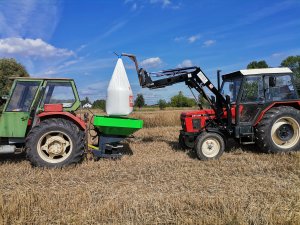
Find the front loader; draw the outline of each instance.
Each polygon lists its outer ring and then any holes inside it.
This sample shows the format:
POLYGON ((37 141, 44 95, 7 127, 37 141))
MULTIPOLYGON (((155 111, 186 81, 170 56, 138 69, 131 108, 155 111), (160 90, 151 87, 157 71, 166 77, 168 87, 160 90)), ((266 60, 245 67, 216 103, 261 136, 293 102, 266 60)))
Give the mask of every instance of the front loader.
POLYGON ((182 128, 180 131, 179 142, 184 148, 192 148, 196 151, 198 158, 202 160, 217 159, 222 155, 226 147, 226 144, 229 138, 233 138, 241 144, 257 144, 263 151, 272 153, 296 151, 300 151, 300 100, 295 85, 293 72, 288 68, 277 68, 255 69, 242 70, 227 74, 222 76, 222 84, 220 84, 220 75, 218 71, 218 83, 217 88, 199 67, 192 67, 178 68, 156 72, 148 72, 142 68, 139 68, 138 63, 134 55, 124 53, 123 56, 129 57, 135 64, 136 69, 141 87, 152 89, 161 88, 183 82, 192 90, 196 90, 210 105, 210 109, 203 109, 199 102, 200 110, 194 111, 183 112, 180 117, 182 128), (214 95, 209 98, 204 89, 208 90, 214 95))

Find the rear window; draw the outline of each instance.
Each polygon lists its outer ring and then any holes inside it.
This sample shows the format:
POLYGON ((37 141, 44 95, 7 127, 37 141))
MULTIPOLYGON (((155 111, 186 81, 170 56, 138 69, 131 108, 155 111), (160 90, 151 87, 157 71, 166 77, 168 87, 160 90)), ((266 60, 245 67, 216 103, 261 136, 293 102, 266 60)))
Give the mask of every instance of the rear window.
POLYGON ((290 75, 284 75, 280 76, 266 76, 265 79, 265 92, 266 100, 269 101, 278 101, 283 100, 296 99, 297 97, 296 91, 293 86, 292 79, 290 75))

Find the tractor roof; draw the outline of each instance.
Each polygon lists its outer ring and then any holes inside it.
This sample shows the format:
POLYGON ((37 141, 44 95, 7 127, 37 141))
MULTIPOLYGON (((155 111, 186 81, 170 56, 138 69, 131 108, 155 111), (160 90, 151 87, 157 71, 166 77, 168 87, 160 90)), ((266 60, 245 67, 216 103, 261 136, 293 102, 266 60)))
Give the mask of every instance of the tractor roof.
POLYGON ((248 69, 236 71, 228 74, 222 75, 223 79, 225 78, 234 77, 240 75, 246 76, 249 75, 263 75, 268 74, 279 75, 283 74, 292 73, 292 72, 289 68, 283 67, 279 67, 281 68, 272 68, 254 69, 248 69))
POLYGON ((30 80, 58 80, 62 81, 61 80, 71 81, 74 79, 66 78, 50 78, 34 77, 11 77, 8 79, 17 80, 15 79, 30 80))

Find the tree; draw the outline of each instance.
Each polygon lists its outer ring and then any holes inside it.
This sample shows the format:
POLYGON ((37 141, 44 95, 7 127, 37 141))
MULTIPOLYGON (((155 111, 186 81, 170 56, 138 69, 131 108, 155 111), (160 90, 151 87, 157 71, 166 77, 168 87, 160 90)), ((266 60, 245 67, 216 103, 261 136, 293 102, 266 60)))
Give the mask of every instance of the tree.
POLYGON ((88 103, 91 103, 88 97, 85 97, 85 99, 81 101, 81 104, 82 106, 88 103))
POLYGON ((140 108, 144 106, 145 106, 145 102, 144 98, 142 94, 138 94, 134 104, 136 104, 134 105, 140 108))
POLYGON ((295 82, 296 88, 298 92, 299 96, 300 94, 300 55, 296 55, 298 56, 289 56, 281 62, 281 66, 284 67, 288 67, 292 70, 295 75, 295 82))
POLYGON ((196 105, 196 101, 193 99, 187 97, 183 95, 182 91, 179 91, 178 95, 173 96, 171 99, 171 106, 176 107, 191 107, 196 105))
POLYGON ((247 66, 247 69, 264 68, 268 68, 269 67, 265 60, 260 60, 262 61, 254 61, 250 62, 247 66))
POLYGON ((29 77, 29 75, 24 66, 16 61, 15 59, 9 58, 11 59, 5 58, 1 59, 0 60, 0 97, 4 95, 8 95, 12 84, 12 80, 8 79, 11 77, 29 77))
POLYGON ((106 103, 106 101, 102 99, 98 100, 97 100, 93 102, 92 107, 92 108, 99 109, 103 109, 101 110, 105 111, 106 103))
POLYGON ((198 102, 201 104, 204 109, 209 109, 210 107, 210 106, 208 102, 204 97, 202 94, 199 94, 198 98, 198 102))
POLYGON ((296 55, 298 56, 290 56, 285 59, 281 62, 281 66, 284 67, 289 67, 299 79, 300 77, 300 55, 296 55))
POLYGON ((162 110, 166 108, 167 104, 166 100, 162 99, 161 98, 158 102, 158 103, 160 110, 162 110))

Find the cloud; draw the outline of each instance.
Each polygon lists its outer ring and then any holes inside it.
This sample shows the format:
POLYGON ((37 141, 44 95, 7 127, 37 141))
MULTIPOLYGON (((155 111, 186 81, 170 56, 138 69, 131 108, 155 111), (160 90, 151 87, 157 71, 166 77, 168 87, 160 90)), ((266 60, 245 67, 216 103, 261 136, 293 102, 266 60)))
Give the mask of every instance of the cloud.
POLYGON ((162 60, 158 57, 152 57, 154 58, 150 58, 143 60, 140 64, 140 65, 146 68, 154 68, 158 67, 162 64, 162 60))
POLYGON ((174 4, 172 0, 124 0, 124 4, 132 5, 131 6, 131 11, 135 11, 139 9, 139 10, 150 4, 151 5, 158 5, 162 7, 160 8, 165 8, 177 10, 181 8, 182 4, 183 3, 174 4))
POLYGON ((66 57, 73 56, 75 52, 65 49, 57 48, 45 42, 41 39, 36 39, 10 38, 6 38, 4 39, 0 39, 0 55, 5 56, 16 56, 41 57, 45 58, 54 57, 66 57))
POLYGON ((178 67, 181 68, 185 67, 189 67, 193 66, 193 64, 191 60, 189 59, 185 59, 187 60, 183 60, 182 63, 178 64, 178 67))
POLYGON ((95 59, 85 58, 81 57, 83 58, 77 58, 61 62, 54 63, 53 65, 47 65, 43 68, 42 68, 33 74, 33 76, 37 77, 44 76, 44 74, 55 76, 63 74, 72 74, 72 76, 77 76, 88 75, 92 72, 95 72, 100 71, 104 69, 111 68, 113 69, 115 58, 105 58, 95 59))
POLYGON ((111 34, 119 30, 120 29, 125 25, 126 25, 127 21, 125 21, 127 20, 116 23, 109 28, 101 37, 102 38, 110 36, 111 34))
POLYGON ((175 42, 179 42, 184 40, 187 38, 183 36, 178 36, 180 37, 175 37, 174 40, 175 42))
POLYGON ((201 35, 199 34, 195 34, 197 35, 188 36, 190 37, 182 36, 178 36, 174 38, 175 43, 176 42, 180 42, 185 41, 183 42, 193 43, 200 39, 201 37, 201 35))
POLYGON ((170 5, 171 5, 171 1, 169 0, 150 0, 150 2, 149 0, 150 4, 157 4, 155 3, 160 4, 163 6, 161 7, 166 7, 170 5))
POLYGON ((132 11, 135 11, 137 8, 137 3, 134 3, 131 8, 132 11))
POLYGON ((51 38, 54 31, 60 19, 61 11, 61 2, 57 0, 48 1, 32 0, 21 1, 17 0, 11 0, 9 1, 0 1, 0 38, 14 37, 18 37, 41 38, 47 40, 51 38))
POLYGON ((209 47, 215 44, 217 42, 214 40, 208 40, 204 42, 203 43, 204 48, 205 47, 209 47))
POLYGON ((92 97, 92 99, 106 99, 106 92, 108 85, 109 81, 100 81, 86 86, 79 89, 79 92, 80 96, 84 97, 87 96, 92 97))
POLYGON ((76 52, 79 52, 86 48, 88 46, 85 44, 81 44, 83 45, 79 46, 79 48, 77 48, 76 52))
POLYGON ((274 53, 270 56, 274 58, 275 58, 283 56, 282 55, 282 53, 274 53))
POLYGON ((190 43, 194 43, 196 41, 200 38, 200 35, 192 35, 194 36, 190 36, 188 39, 189 44, 190 43))

